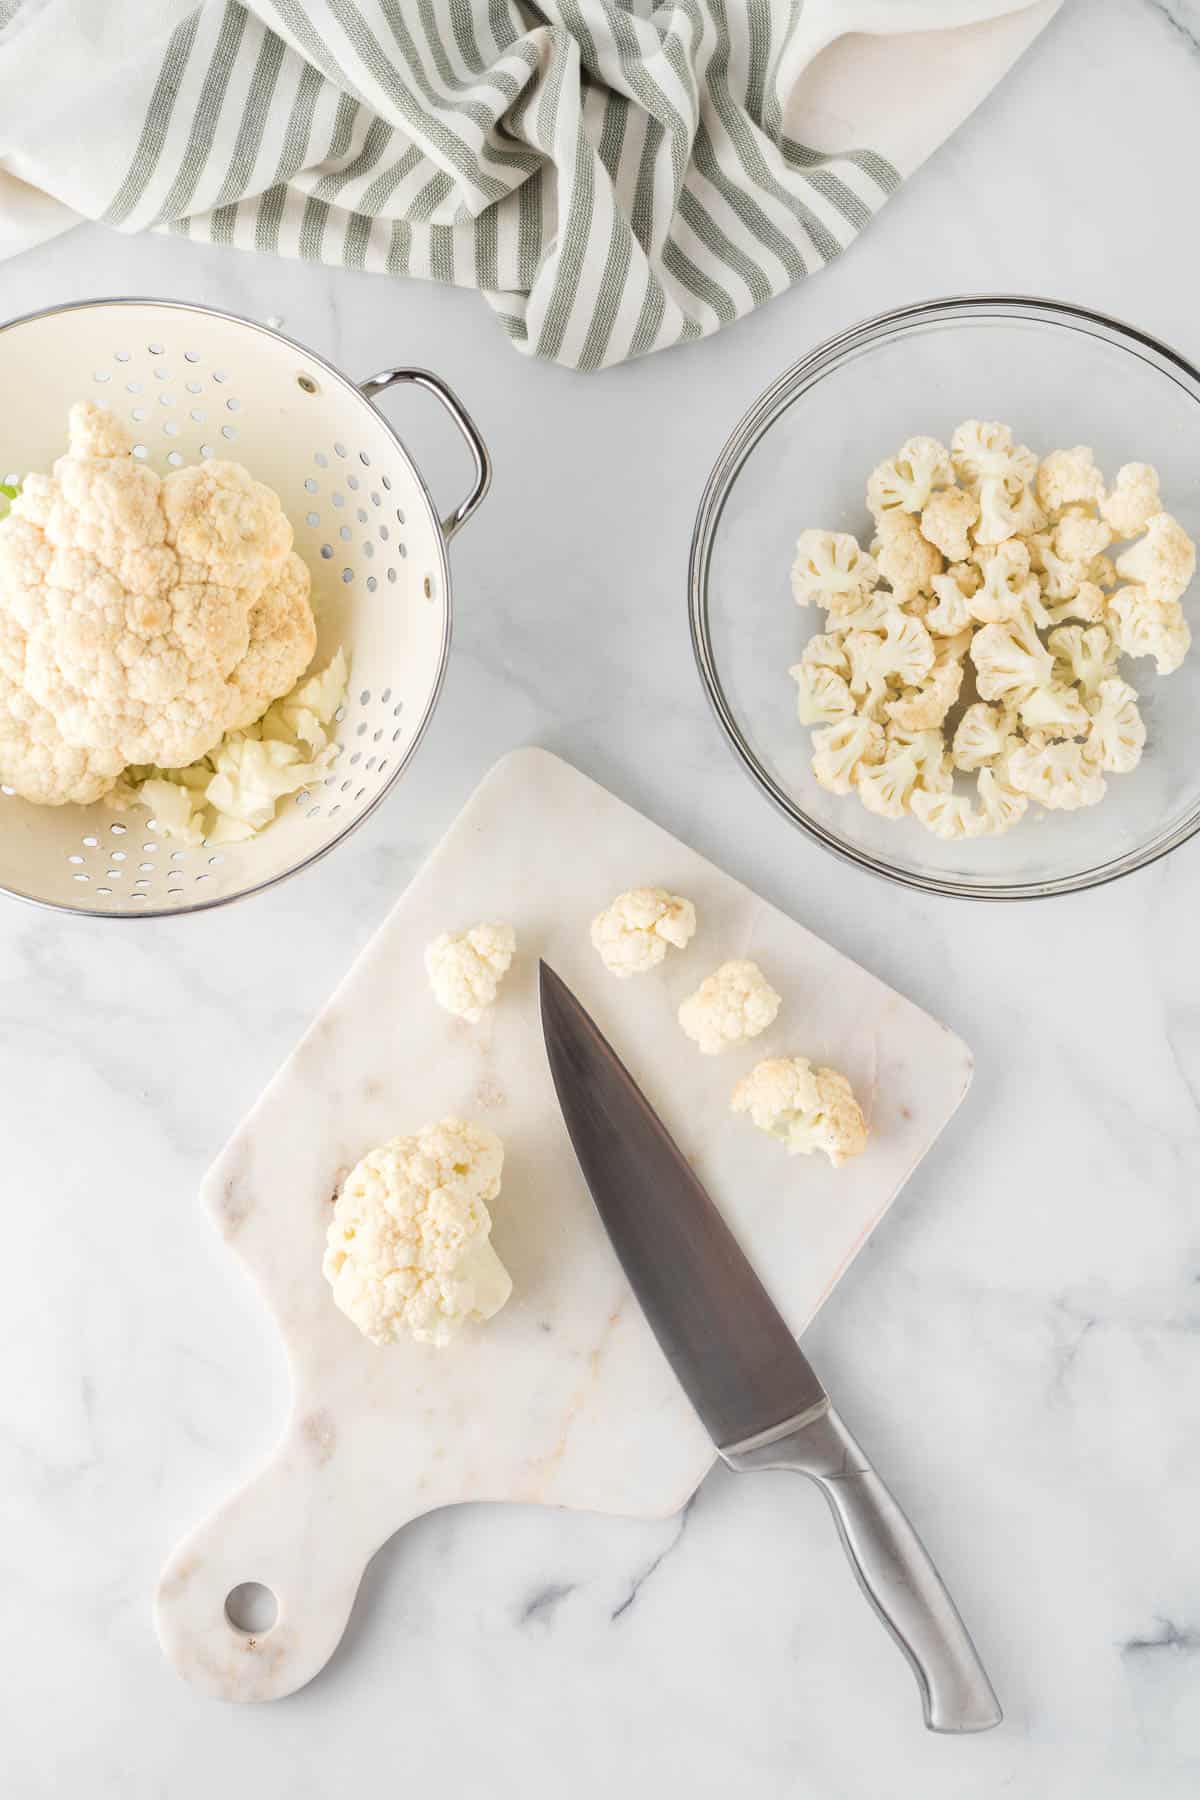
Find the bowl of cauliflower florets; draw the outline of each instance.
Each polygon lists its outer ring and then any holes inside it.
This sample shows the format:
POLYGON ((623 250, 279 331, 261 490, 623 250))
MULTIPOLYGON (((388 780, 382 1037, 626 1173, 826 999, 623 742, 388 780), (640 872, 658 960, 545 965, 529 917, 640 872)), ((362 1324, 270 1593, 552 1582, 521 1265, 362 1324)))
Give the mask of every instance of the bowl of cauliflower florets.
POLYGON ((1155 860, 1200 828, 1200 760, 1193 747, 1200 702, 1200 651, 1189 656, 1200 516, 1200 373, 1169 349, 1117 322, 1062 304, 1014 298, 928 302, 868 321, 817 349, 767 390, 733 433, 706 488, 692 545, 692 632, 704 683, 731 744, 760 787, 802 829, 839 855, 910 886, 972 898, 1030 898, 1092 886, 1155 860))

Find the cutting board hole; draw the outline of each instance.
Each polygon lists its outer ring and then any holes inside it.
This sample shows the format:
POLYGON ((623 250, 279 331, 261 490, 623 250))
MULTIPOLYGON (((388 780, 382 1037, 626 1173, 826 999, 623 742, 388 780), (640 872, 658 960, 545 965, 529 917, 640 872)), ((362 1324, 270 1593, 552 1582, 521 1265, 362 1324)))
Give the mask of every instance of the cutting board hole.
POLYGON ((242 1583, 231 1590, 225 1601, 226 1618, 236 1630, 256 1638, 266 1635, 275 1625, 278 1615, 278 1605, 274 1593, 263 1584, 251 1581, 242 1583))

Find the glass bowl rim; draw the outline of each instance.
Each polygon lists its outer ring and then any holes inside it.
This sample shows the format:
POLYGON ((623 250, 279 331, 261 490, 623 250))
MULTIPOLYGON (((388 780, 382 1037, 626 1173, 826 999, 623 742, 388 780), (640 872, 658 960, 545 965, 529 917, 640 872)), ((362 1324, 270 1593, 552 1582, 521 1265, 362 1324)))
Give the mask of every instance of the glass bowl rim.
POLYGON ((1095 867, 1053 879, 974 882, 920 872, 889 861, 849 843, 811 817, 765 768, 739 725, 723 688, 713 647, 708 604, 709 567, 723 511, 742 468, 776 420, 809 389, 865 348, 910 335, 918 327, 964 319, 1022 320, 1099 338, 1156 367, 1161 374, 1183 376, 1181 383, 1200 406, 1200 371, 1172 347, 1124 320, 1069 302, 1025 295, 979 294, 935 298, 898 307, 862 320, 823 341, 778 376, 747 409, 724 444, 703 490, 693 531, 689 561, 689 624, 694 655, 705 694, 737 759, 757 787, 790 822, 840 860, 909 889, 957 898, 994 901, 1047 898, 1102 886, 1160 860, 1200 831, 1200 802, 1179 823, 1151 837, 1146 844, 1095 867))

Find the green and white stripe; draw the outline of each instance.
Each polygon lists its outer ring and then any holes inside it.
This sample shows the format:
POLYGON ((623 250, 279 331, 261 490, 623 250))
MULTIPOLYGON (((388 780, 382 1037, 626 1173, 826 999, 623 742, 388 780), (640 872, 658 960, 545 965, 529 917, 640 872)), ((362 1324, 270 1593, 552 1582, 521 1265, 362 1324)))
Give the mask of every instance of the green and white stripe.
MULTIPOLYGON (((93 213, 120 230, 173 230, 199 240, 480 288, 511 339, 526 353, 588 371, 715 332, 799 281, 841 252, 900 183, 896 167, 871 143, 828 155, 796 139, 782 80, 794 87, 804 0, 540 0, 537 9, 514 0, 213 0, 199 6, 159 0, 143 51, 119 71, 129 150, 112 191, 98 198, 93 213)), ((92 104, 110 120, 100 75, 92 104)))

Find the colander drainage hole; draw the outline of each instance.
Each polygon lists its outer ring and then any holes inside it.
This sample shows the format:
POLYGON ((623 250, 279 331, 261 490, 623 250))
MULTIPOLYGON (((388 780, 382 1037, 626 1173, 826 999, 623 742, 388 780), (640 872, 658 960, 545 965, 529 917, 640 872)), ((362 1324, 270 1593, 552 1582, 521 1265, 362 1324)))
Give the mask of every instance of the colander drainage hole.
POLYGON ((114 836, 121 836, 126 835, 128 829, 124 824, 118 823, 113 823, 110 827, 110 834, 114 836))
POLYGON ((314 494, 318 492, 318 484, 314 478, 310 477, 305 480, 304 485, 307 492, 314 494))
POLYGON ((386 704, 391 700, 392 691, 389 687, 384 689, 380 697, 381 704, 386 704))
POLYGON ((82 841, 85 847, 94 848, 98 846, 98 839, 94 836, 85 836, 82 841))
POLYGON ((68 856, 69 863, 76 865, 82 865, 86 859, 81 855, 76 853, 68 856))
POLYGON ((332 558, 333 554, 333 547, 329 544, 323 544, 321 547, 321 554, 322 558, 328 560, 332 558))
POLYGON ((317 451, 314 456, 314 461, 318 467, 324 469, 328 467, 328 459, 323 452, 317 451))
POLYGON ((360 694, 360 705, 365 706, 370 704, 371 694, 369 689, 363 689, 360 694))

